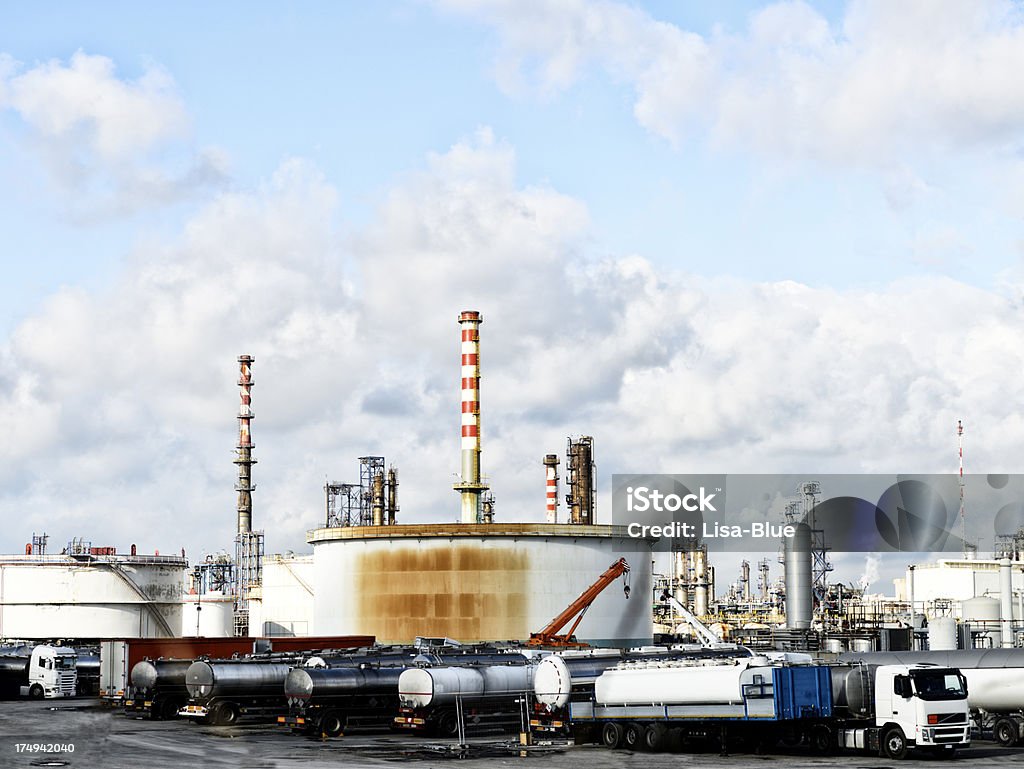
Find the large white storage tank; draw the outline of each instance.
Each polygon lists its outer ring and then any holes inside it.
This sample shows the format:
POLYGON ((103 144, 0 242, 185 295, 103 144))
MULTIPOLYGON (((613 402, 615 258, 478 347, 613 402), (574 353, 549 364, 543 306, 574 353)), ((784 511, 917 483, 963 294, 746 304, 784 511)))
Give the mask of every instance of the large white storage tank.
POLYGON ((269 554, 263 559, 262 580, 257 600, 250 601, 250 632, 269 637, 292 636, 306 636, 314 633, 314 582, 313 555, 269 554))
POLYGON ((549 623, 622 556, 631 564, 632 599, 625 600, 620 579, 598 596, 576 631, 577 638, 593 645, 634 646, 652 643, 653 629, 651 606, 651 542, 629 537, 622 527, 517 523, 490 524, 439 524, 325 528, 309 531, 308 541, 312 544, 315 577, 314 618, 317 634, 373 633, 382 643, 407 642, 418 636, 449 637, 464 641, 525 639, 549 623))
POLYGON ((174 556, 84 555, 0 555, 0 636, 31 639, 60 638, 173 637, 180 633, 182 625, 182 599, 187 563, 184 558, 174 556))

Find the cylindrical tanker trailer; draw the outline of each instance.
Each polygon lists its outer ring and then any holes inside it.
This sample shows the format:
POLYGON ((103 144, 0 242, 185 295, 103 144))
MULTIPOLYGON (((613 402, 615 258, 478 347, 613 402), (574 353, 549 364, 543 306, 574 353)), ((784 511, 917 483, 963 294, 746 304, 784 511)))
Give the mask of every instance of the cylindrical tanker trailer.
POLYGON ((451 736, 457 735, 462 724, 502 726, 520 722, 526 697, 532 688, 533 675, 538 659, 521 658, 504 664, 490 664, 407 668, 400 676, 398 689, 399 711, 393 722, 399 728, 451 736))
POLYGON ((670 648, 649 647, 627 650, 607 649, 568 650, 551 654, 540 661, 536 667, 533 684, 534 703, 530 721, 531 730, 545 732, 568 732, 568 705, 571 700, 588 701, 593 697, 595 680, 605 671, 623 662, 659 659, 717 659, 751 657, 751 652, 743 647, 721 648, 670 648))
POLYGON ((332 668, 307 667, 293 668, 286 677, 283 688, 290 713, 278 717, 277 722, 291 727, 293 731, 335 737, 350 727, 377 724, 390 724, 398 708, 399 677, 406 668, 402 666, 374 666, 365 665, 358 667, 332 668))
POLYGON ((77 696, 94 697, 99 696, 100 682, 100 660, 98 649, 76 648, 76 672, 77 676, 76 689, 77 696))
POLYGON ((384 724, 394 725, 394 718, 398 709, 398 679, 403 669, 448 664, 509 664, 522 665, 539 654, 532 650, 509 650, 487 645, 478 645, 469 647, 446 647, 426 652, 416 648, 388 649, 379 654, 369 653, 309 658, 302 668, 293 669, 285 683, 289 714, 277 717, 278 723, 290 727, 294 732, 311 733, 334 737, 351 727, 384 724), (310 668, 320 668, 322 674, 310 673, 310 668))
POLYGON ((931 664, 943 667, 955 667, 965 675, 968 689, 968 703, 979 730, 991 730, 995 740, 1005 748, 1024 743, 1024 649, 1000 648, 989 649, 899 652, 847 653, 839 656, 839 661, 860 662, 871 664, 931 664))
POLYGON ((597 738, 609 748, 625 747, 659 750, 693 739, 716 740, 724 754, 735 739, 767 749, 781 741, 792 744, 807 743, 816 752, 827 753, 838 747, 864 749, 898 759, 917 748, 949 756, 971 741, 963 677, 956 669, 901 665, 849 667, 838 670, 825 665, 793 664, 757 656, 743 659, 676 660, 623 663, 602 673, 596 680, 591 701, 569 701, 570 721, 578 741, 597 738))
POLYGON ((193 664, 193 660, 159 659, 141 661, 135 664, 130 673, 129 693, 125 703, 125 712, 130 715, 140 715, 156 720, 175 719, 179 710, 188 703, 189 693, 186 684, 187 669, 193 664))
POLYGON ((178 710, 178 715, 217 725, 231 725, 244 716, 251 717, 274 718, 286 710, 287 702, 284 695, 284 682, 290 669, 299 660, 291 658, 222 660, 201 660, 192 663, 186 670, 185 683, 189 696, 188 704, 178 710))

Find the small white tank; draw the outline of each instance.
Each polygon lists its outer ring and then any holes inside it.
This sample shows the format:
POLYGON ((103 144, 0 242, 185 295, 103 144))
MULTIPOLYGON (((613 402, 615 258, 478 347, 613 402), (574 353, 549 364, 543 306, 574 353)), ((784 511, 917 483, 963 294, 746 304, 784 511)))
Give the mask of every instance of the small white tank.
POLYGON ((928 642, 930 651, 948 651, 957 649, 957 624, 955 619, 950 617, 938 617, 931 619, 928 628, 928 642))
POLYGON ((999 599, 987 596, 978 596, 962 601, 962 609, 963 621, 971 625, 972 644, 976 648, 997 648, 1001 646, 1000 605, 999 599))
POLYGON ((186 637, 231 637, 234 633, 233 615, 234 609, 234 597, 217 592, 200 595, 190 594, 183 596, 182 611, 182 623, 181 636, 186 637))

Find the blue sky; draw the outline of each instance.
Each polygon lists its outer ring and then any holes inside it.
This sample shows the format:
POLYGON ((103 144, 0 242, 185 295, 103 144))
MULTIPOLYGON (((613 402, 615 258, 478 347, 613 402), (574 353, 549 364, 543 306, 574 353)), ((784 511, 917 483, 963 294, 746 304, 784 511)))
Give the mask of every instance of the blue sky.
MULTIPOLYGON (((470 306, 485 312, 485 460, 509 519, 529 519, 540 488, 539 458, 579 432, 596 435, 601 472, 921 472, 951 469, 955 418, 968 422, 977 470, 1014 471, 1024 429, 1010 404, 1019 403, 1024 96, 1014 74, 1024 66, 1024 30, 1019 3, 951 3, 940 17, 928 3, 696 3, 536 2, 443 0, 439 2, 155 5, 41 3, 0 6, 0 230, 4 231, 0 374, 0 421, 11 439, 0 510, 70 538, 88 529, 123 544, 140 520, 167 549, 213 550, 230 535, 234 355, 256 353, 258 476, 274 549, 303 548, 303 531, 316 523, 323 478, 355 473, 355 457, 378 449, 405 468, 408 520, 440 518, 457 509, 447 478, 457 467, 450 350, 456 312, 470 306), (215 523, 204 537, 166 525, 167 516, 215 523)), ((3 547, 17 550, 29 531, 7 534, 3 547)))

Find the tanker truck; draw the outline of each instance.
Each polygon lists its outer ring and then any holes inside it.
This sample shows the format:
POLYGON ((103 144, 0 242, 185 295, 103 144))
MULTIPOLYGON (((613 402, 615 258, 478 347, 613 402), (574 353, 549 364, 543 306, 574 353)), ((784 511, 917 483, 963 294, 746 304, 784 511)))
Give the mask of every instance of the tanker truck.
POLYGON ((37 645, 25 654, 11 654, 0 656, 0 697, 7 698, 22 697, 45 698, 75 697, 77 687, 76 654, 73 649, 47 645, 37 645))
POLYGON ((1010 747, 1024 743, 1024 649, 1003 648, 997 649, 903 652, 846 653, 839 655, 839 661, 861 662, 872 664, 929 664, 958 668, 966 678, 968 689, 968 703, 975 723, 980 732, 991 731, 994 740, 1004 747, 1010 747))
POLYGON ((393 723, 400 729, 451 736, 457 736, 464 724, 502 726, 520 722, 524 714, 523 705, 532 685, 536 659, 523 658, 510 663, 406 668, 399 677, 398 696, 400 707, 393 723))
POLYGON ((447 647, 425 653, 412 649, 399 654, 394 653, 346 655, 329 658, 311 657, 302 668, 296 668, 289 672, 284 685, 289 710, 288 715, 278 716, 278 723, 289 727, 295 732, 336 737, 350 727, 386 724, 393 726, 398 707, 399 677, 405 668, 450 664, 484 664, 516 661, 523 665, 527 657, 487 645, 467 647, 447 647))
POLYGON ((549 655, 538 663, 534 676, 533 687, 534 701, 529 724, 532 732, 569 733, 568 704, 572 701, 589 701, 593 695, 595 681, 605 671, 623 662, 657 659, 704 659, 749 657, 752 653, 747 648, 726 644, 718 644, 716 649, 685 644, 672 647, 642 647, 630 650, 600 649, 566 650, 549 655))
POLYGON ((192 660, 157 659, 140 661, 133 666, 130 673, 129 694, 125 702, 125 714, 143 716, 155 720, 167 720, 175 718, 179 710, 188 703, 189 693, 186 684, 187 669, 192 665, 192 660))
POLYGON ((185 684, 189 697, 188 703, 178 710, 177 715, 215 725, 234 725, 241 717, 272 719, 286 710, 287 704, 284 694, 284 682, 290 669, 300 660, 294 657, 275 657, 271 659, 201 660, 191 663, 185 673, 185 684))
POLYGON ((660 750, 693 741, 716 741, 724 754, 732 744, 751 744, 765 750, 780 742, 787 745, 807 744, 814 752, 827 753, 838 747, 864 750, 899 760, 912 751, 927 751, 947 758, 971 743, 964 677, 955 669, 918 665, 859 666, 791 665, 761 657, 727 660, 693 660, 623 663, 602 673, 596 680, 590 702, 569 702, 570 722, 579 741, 597 738, 608 748, 660 750))

